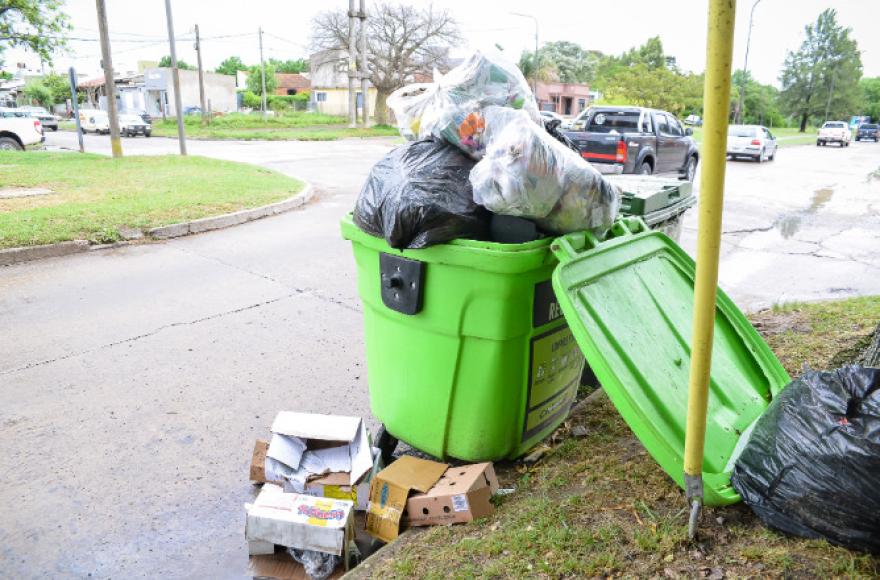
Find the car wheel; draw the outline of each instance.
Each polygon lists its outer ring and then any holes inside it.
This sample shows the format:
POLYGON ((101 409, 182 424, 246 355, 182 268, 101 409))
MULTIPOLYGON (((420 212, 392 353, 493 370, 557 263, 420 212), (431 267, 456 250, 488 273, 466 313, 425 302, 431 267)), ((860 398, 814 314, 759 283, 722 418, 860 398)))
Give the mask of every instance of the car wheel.
POLYGON ((0 150, 9 151, 19 151, 24 149, 15 139, 8 137, 0 137, 0 150))
POLYGON ((756 159, 757 163, 763 163, 765 159, 765 151, 763 148, 756 159))
POLYGON ((653 173, 653 169, 650 163, 646 161, 642 163, 639 169, 639 174, 644 175, 650 175, 653 173))
POLYGON ((819 145, 820 147, 822 143, 819 141, 817 141, 816 144, 817 148, 819 145))
POLYGON ((145 137, 149 138, 150 136, 151 138, 151 132, 145 132, 145 137))
POLYGON ((681 178, 689 182, 693 182, 695 176, 697 164, 697 160, 695 156, 690 156, 688 160, 686 168, 685 173, 681 178))
POLYGON ((778 147, 774 148, 773 152, 769 157, 769 161, 773 161, 775 160, 775 156, 778 149, 778 147))

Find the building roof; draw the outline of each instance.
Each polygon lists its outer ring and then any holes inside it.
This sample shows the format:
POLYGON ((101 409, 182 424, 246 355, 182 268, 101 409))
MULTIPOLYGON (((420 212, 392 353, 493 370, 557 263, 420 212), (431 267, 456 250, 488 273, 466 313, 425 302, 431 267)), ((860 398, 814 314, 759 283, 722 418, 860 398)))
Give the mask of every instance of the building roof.
POLYGON ((309 89, 311 85, 310 81, 302 75, 297 73, 276 73, 275 75, 278 89, 293 89, 300 90, 309 89))
POLYGON ((76 83, 78 88, 94 88, 102 86, 106 83, 104 77, 99 77, 76 83))

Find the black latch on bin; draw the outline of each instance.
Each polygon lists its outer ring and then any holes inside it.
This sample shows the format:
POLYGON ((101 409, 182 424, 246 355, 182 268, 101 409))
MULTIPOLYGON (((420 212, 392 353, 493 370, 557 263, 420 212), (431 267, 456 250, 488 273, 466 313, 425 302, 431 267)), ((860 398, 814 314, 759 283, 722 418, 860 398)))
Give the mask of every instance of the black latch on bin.
POLYGON ((422 290, 425 268, 425 263, 385 253, 380 253, 381 297, 386 307, 401 313, 409 315, 417 314, 422 308, 422 290))

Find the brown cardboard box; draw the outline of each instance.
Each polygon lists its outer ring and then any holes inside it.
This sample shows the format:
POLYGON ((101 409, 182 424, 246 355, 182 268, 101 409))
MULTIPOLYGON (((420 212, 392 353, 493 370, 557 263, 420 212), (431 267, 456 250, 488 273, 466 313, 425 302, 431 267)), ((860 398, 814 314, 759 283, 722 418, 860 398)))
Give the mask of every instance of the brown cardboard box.
POLYGON ((446 470, 448 465, 404 455, 375 476, 371 482, 369 506, 367 514, 367 531, 375 537, 386 542, 393 541, 399 534, 400 522, 410 491, 414 489, 425 493, 439 480, 446 470))
POLYGON ((494 508, 490 501, 491 496, 499 487, 492 463, 483 463, 449 468, 427 493, 415 494, 408 499, 404 516, 405 523, 412 526, 438 525, 467 522, 494 514, 494 508))
MULTIPOLYGON (((278 580, 311 580, 305 571, 303 566, 294 560, 287 551, 266 555, 256 555, 250 557, 246 575, 256 578, 278 580)), ((328 578, 334 580, 341 577, 345 572, 340 564, 328 578)))
POLYGON ((265 440, 258 439, 255 443, 250 470, 250 480, 255 483, 266 483, 265 472, 265 467, 266 455, 268 450, 269 442, 265 440))

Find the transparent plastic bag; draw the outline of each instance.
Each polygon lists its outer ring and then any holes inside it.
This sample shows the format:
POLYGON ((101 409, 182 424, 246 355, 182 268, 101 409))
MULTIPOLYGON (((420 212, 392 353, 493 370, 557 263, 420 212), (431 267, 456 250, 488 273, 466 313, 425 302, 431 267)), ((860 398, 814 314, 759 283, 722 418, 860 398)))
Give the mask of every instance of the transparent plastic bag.
POLYGON ((620 194, 617 188, 605 180, 594 168, 532 121, 525 112, 496 107, 487 107, 484 112, 486 121, 485 141, 487 145, 484 158, 474 166, 470 176, 474 192, 474 200, 494 213, 533 219, 546 232, 561 234, 588 229, 602 237, 618 214, 620 203, 620 194))
POLYGON ((485 124, 483 110, 490 105, 525 111, 530 119, 540 127, 541 123, 536 102, 527 82, 517 67, 496 51, 476 51, 458 66, 437 79, 435 83, 409 85, 395 91, 389 97, 387 102, 394 112, 398 128, 405 138, 413 140, 434 136, 456 146, 475 159, 483 156, 485 124))
POLYGON ((294 560, 303 565, 305 571, 308 576, 314 580, 324 580, 330 576, 341 561, 340 556, 311 550, 301 550, 292 548, 288 548, 288 552, 294 560))

